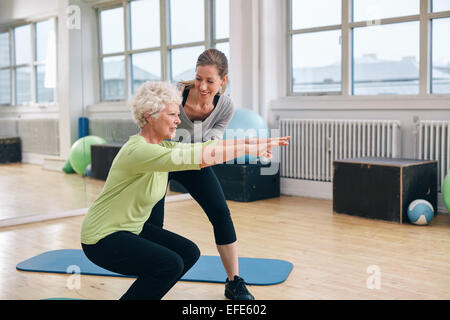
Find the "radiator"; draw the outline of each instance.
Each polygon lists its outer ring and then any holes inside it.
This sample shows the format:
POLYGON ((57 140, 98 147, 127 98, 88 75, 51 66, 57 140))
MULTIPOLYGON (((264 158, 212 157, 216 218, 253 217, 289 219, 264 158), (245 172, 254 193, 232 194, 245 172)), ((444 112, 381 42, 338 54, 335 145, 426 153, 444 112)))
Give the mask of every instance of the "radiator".
POLYGON ((108 142, 117 142, 124 143, 128 140, 129 136, 139 133, 139 129, 135 122, 130 119, 89 119, 89 130, 91 135, 95 135, 99 136, 103 138, 108 142))
POLYGON ((59 123, 58 119, 46 119, 34 118, 32 119, 22 119, 18 120, 17 130, 22 142, 22 153, 32 153, 48 155, 59 155, 59 123))
POLYGON ((331 182, 333 177, 332 166, 334 160, 358 157, 383 157, 394 158, 399 156, 400 150, 400 122, 395 120, 356 120, 312 119, 280 119, 280 136, 290 135, 291 139, 289 146, 281 148, 280 176, 286 178, 331 182))
POLYGON ((438 191, 441 191, 442 184, 446 175, 450 170, 450 121, 437 121, 423 120, 418 122, 418 139, 417 158, 425 160, 438 160, 438 191))

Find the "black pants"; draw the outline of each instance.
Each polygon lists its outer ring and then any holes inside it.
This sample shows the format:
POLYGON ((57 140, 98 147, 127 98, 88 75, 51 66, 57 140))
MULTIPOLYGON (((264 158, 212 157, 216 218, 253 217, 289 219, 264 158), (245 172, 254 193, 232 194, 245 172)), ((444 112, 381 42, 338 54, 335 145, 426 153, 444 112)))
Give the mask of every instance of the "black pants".
POLYGON ((137 276, 137 279, 120 299, 147 300, 160 300, 176 283, 196 262, 200 256, 199 248, 191 241, 174 233, 153 225, 145 224, 141 233, 137 235, 130 232, 122 231, 111 234, 93 245, 82 244, 83 251, 88 258, 97 265, 108 270, 125 275, 137 276))
MULTIPOLYGON (((232 243, 236 241, 236 235, 234 227, 221 185, 211 167, 207 167, 200 170, 169 172, 169 181, 172 179, 182 184, 202 208, 207 215, 213 227, 216 245, 223 245, 232 243)), ((164 205, 165 197, 154 206, 151 214, 147 222, 162 228, 164 219, 164 205)))

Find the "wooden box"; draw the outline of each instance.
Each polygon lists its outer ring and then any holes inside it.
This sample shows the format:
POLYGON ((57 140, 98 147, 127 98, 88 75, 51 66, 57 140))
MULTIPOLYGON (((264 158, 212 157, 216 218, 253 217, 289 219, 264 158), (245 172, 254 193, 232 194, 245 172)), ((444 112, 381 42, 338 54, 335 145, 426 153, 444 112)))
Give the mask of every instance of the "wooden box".
POLYGON ((91 145, 91 177, 102 180, 106 180, 113 161, 115 157, 118 153, 123 145, 123 143, 107 143, 105 144, 97 144, 91 145))
POLYGON ((437 161, 431 160, 376 158, 357 158, 353 159, 346 159, 333 162, 333 210, 337 213, 342 213, 374 219, 379 219, 401 223, 408 222, 407 209, 412 200, 421 199, 429 201, 437 213, 437 161))
POLYGON ((8 163, 21 162, 22 160, 21 141, 20 137, 0 137, 0 163, 8 163))

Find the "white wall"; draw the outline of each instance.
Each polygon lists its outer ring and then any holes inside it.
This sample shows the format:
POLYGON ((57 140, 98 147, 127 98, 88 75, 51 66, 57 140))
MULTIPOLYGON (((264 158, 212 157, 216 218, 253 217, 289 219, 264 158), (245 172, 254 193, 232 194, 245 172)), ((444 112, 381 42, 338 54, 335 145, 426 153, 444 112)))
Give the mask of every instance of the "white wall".
POLYGON ((50 16, 56 14, 59 0, 41 0, 37 1, 23 0, 1 0, 0 5, 0 26, 7 25, 21 21, 32 19, 38 19, 42 17, 50 16))
MULTIPOLYGON (((287 80, 289 75, 287 58, 288 54, 287 0, 230 0, 230 64, 231 96, 236 107, 253 109, 263 115, 272 127, 277 127, 277 118, 389 119, 400 120, 402 128, 402 157, 415 157, 415 122, 419 119, 450 119, 450 95, 391 96, 361 97, 327 96, 323 97, 287 96, 287 80)), ((92 6, 105 0, 1 0, 0 5, 0 27, 11 22, 38 16, 55 15, 59 18, 58 37, 58 71, 59 77, 58 88, 59 106, 34 110, 19 108, 10 108, 7 112, 1 109, 0 117, 19 115, 37 116, 43 113, 52 114, 60 118, 61 156, 65 157, 68 153, 70 146, 77 138, 77 118, 82 115, 98 118, 130 118, 130 113, 125 103, 99 103, 99 69, 97 55, 97 29, 95 11, 92 6), (79 30, 70 30, 66 28, 67 7, 72 4, 80 6, 82 14, 82 24, 79 30)), ((314 186, 304 188, 299 181, 298 190, 314 190, 314 186)), ((290 190, 296 190, 295 181, 290 186, 290 190)))

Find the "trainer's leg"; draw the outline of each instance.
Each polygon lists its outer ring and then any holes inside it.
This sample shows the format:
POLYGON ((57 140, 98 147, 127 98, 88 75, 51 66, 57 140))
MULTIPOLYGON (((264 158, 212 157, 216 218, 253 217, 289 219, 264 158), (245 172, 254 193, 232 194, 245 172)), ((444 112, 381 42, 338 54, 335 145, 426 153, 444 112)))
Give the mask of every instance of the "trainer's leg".
MULTIPOLYGON (((166 193, 163 198, 155 204, 149 217, 147 221, 146 220, 146 224, 150 224, 163 228, 164 218, 165 205, 165 201, 166 193)), ((173 172, 169 172, 168 177, 168 185, 172 177, 173 172)))
POLYGON ((165 198, 165 194, 164 197, 159 201, 155 204, 149 217, 145 224, 151 224, 157 226, 161 228, 163 227, 164 217, 165 198))
POLYGON ((208 167, 199 170, 172 172, 172 179, 176 180, 182 184, 199 204, 207 215, 212 224, 217 248, 229 280, 233 280, 235 275, 239 275, 238 252, 236 235, 232 219, 225 198, 222 188, 212 168, 208 167))

